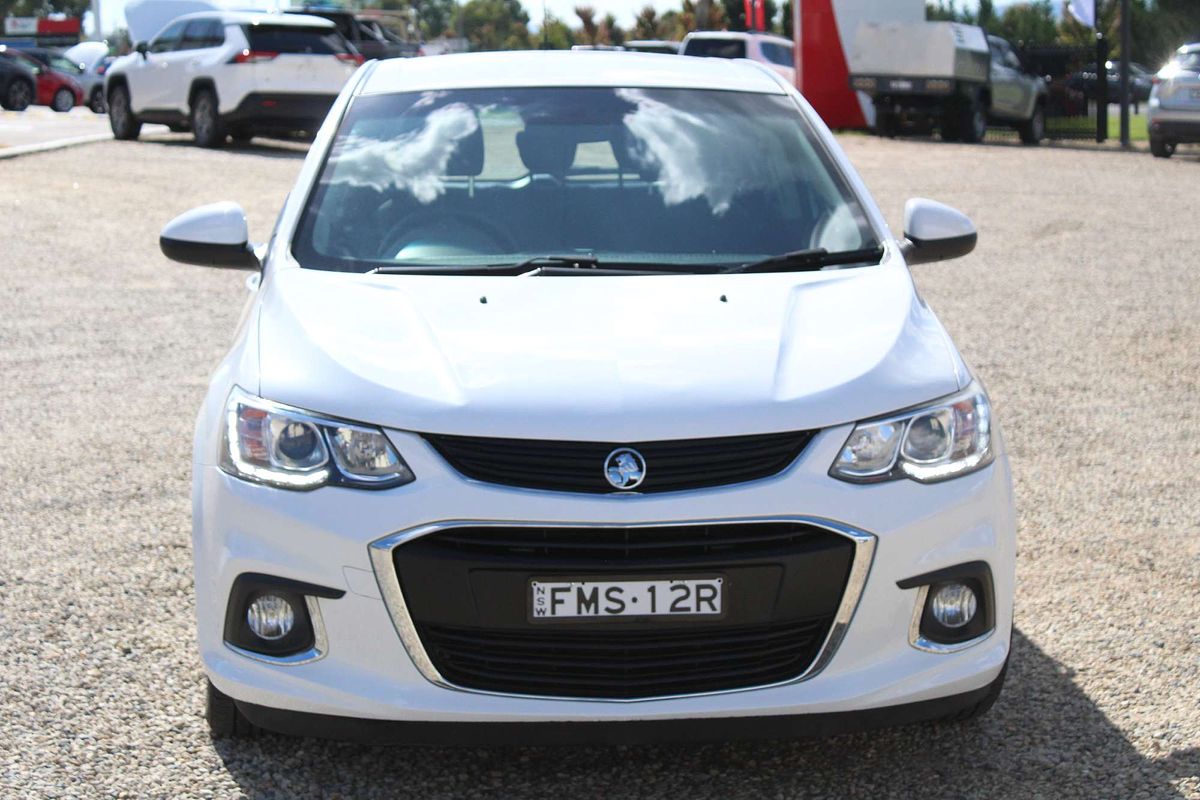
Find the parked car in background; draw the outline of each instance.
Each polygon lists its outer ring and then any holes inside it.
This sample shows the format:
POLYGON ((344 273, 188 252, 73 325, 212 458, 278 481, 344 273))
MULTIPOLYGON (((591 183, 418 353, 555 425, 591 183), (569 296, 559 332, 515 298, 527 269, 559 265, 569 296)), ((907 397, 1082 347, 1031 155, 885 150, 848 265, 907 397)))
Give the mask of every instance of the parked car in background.
POLYGON ((80 72, 76 77, 83 88, 87 104, 94 113, 106 113, 104 97, 104 70, 106 63, 112 63, 108 45, 103 42, 90 41, 81 43, 64 51, 62 57, 78 67, 80 72))
POLYGON ((684 39, 678 52, 687 56, 730 58, 747 58, 765 64, 780 75, 791 85, 795 85, 795 70, 793 44, 791 40, 770 34, 755 32, 718 31, 699 31, 688 34, 684 39))
POLYGON ((627 53, 530 51, 373 62, 351 79, 314 144, 265 247, 248 243, 246 214, 232 201, 199 207, 166 224, 158 240, 165 256, 185 263, 262 270, 229 353, 213 372, 194 434, 192 524, 199 653, 209 680, 207 718, 215 737, 253 736, 258 728, 376 743, 492 741, 786 736, 937 719, 959 722, 985 713, 1001 693, 1010 652, 1016 540, 1009 462, 986 392, 914 285, 910 266, 969 254, 977 233, 965 215, 928 199, 907 202, 903 237, 896 237, 835 138, 793 87, 748 62, 627 53))
POLYGON ((680 42, 665 40, 628 40, 623 45, 626 50, 638 52, 670 54, 678 55, 680 51, 680 42))
POLYGON ((883 137, 905 132, 926 133, 939 129, 943 140, 977 143, 984 139, 990 124, 1016 128, 1023 143, 1036 144, 1044 138, 1048 89, 1044 77, 1030 73, 1007 40, 986 34, 980 27, 941 21, 930 22, 865 24, 858 29, 851 57, 857 71, 849 77, 851 88, 870 95, 875 107, 875 129, 883 137))
POLYGON ((1156 157, 1170 158, 1180 143, 1200 143, 1200 43, 1191 43, 1180 48, 1171 62, 1157 73, 1148 105, 1147 118, 1151 150, 1156 157))
POLYGON ((35 101, 37 88, 37 77, 26 61, 11 55, 4 48, 0 47, 0 106, 7 110, 23 111, 35 101))
MULTIPOLYGON (((1137 63, 1130 62, 1130 102, 1136 104, 1147 102, 1153 86, 1153 73, 1137 63)), ((1088 100, 1096 101, 1099 95, 1096 65, 1093 63, 1069 77, 1073 85, 1082 91, 1088 100)), ((1106 96, 1110 103, 1120 103, 1120 78, 1121 62, 1109 60, 1106 64, 1106 96)))
POLYGON ((264 133, 316 132, 343 84, 363 60, 329 20, 311 16, 241 12, 200 12, 182 16, 170 23, 149 43, 139 43, 134 52, 115 61, 104 76, 112 130, 117 139, 137 139, 143 122, 164 123, 179 131, 190 130, 198 146, 218 147, 230 137, 239 142, 264 133))
POLYGON ((419 45, 402 39, 377 20, 341 8, 324 6, 306 6, 288 10, 284 13, 315 16, 330 20, 336 25, 339 32, 366 60, 416 56, 419 45))
POLYGON ((36 77, 36 87, 35 104, 51 107, 55 112, 68 112, 77 105, 83 104, 85 99, 82 87, 78 81, 67 71, 54 68, 48 64, 49 59, 43 60, 28 49, 19 49, 0 45, 11 56, 23 61, 36 77))

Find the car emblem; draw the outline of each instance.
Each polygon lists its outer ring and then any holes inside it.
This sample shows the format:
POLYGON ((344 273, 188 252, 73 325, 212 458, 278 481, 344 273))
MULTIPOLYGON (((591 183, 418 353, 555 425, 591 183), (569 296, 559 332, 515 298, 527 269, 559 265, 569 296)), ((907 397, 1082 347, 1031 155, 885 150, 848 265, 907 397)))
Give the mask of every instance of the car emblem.
POLYGON ((646 473, 646 465, 644 457, 638 451, 628 448, 618 448, 610 453, 605 461, 604 470, 606 479, 614 488, 622 490, 630 490, 639 486, 644 480, 646 473))

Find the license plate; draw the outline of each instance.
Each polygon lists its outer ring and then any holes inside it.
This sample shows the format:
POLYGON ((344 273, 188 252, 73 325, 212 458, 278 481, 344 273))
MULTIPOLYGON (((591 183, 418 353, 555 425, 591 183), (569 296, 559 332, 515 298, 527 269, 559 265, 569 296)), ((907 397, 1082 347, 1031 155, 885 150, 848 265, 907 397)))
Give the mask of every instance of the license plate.
POLYGON ((608 580, 576 580, 570 581, 530 580, 530 617, 533 621, 577 618, 605 618, 639 616, 718 617, 723 613, 723 577, 690 579, 608 580))

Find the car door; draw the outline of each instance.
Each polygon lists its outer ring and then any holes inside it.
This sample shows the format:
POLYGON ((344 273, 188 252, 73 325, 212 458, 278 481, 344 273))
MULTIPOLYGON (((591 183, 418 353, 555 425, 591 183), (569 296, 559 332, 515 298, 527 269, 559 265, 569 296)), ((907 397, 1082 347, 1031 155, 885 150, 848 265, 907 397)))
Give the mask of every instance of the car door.
POLYGON ((170 23, 150 42, 144 55, 135 58, 133 65, 126 73, 130 94, 131 104, 134 111, 140 113, 150 109, 160 109, 171 108, 169 74, 173 59, 181 42, 186 22, 181 20, 170 23))
POLYGON ((191 20, 185 29, 180 49, 180 83, 190 94, 190 88, 194 80, 199 77, 212 77, 215 63, 220 60, 222 48, 224 44, 224 26, 218 18, 201 18, 191 20))
POLYGON ((1012 119, 1023 119, 1029 115, 1032 88, 1029 80, 1022 70, 1020 61, 1007 42, 997 38, 989 37, 989 46, 991 53, 992 114, 997 117, 1012 119))

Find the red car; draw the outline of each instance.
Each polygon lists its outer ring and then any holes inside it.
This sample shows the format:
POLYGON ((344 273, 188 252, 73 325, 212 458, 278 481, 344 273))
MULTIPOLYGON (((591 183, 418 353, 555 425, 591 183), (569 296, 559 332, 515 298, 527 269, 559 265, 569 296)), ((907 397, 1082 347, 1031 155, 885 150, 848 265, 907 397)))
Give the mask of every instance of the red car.
POLYGON ((18 49, 9 47, 4 49, 9 56, 15 57, 31 69, 36 76, 36 104, 50 106, 55 112, 69 112, 75 105, 84 103, 84 94, 81 86, 74 78, 46 67, 42 62, 18 49))

